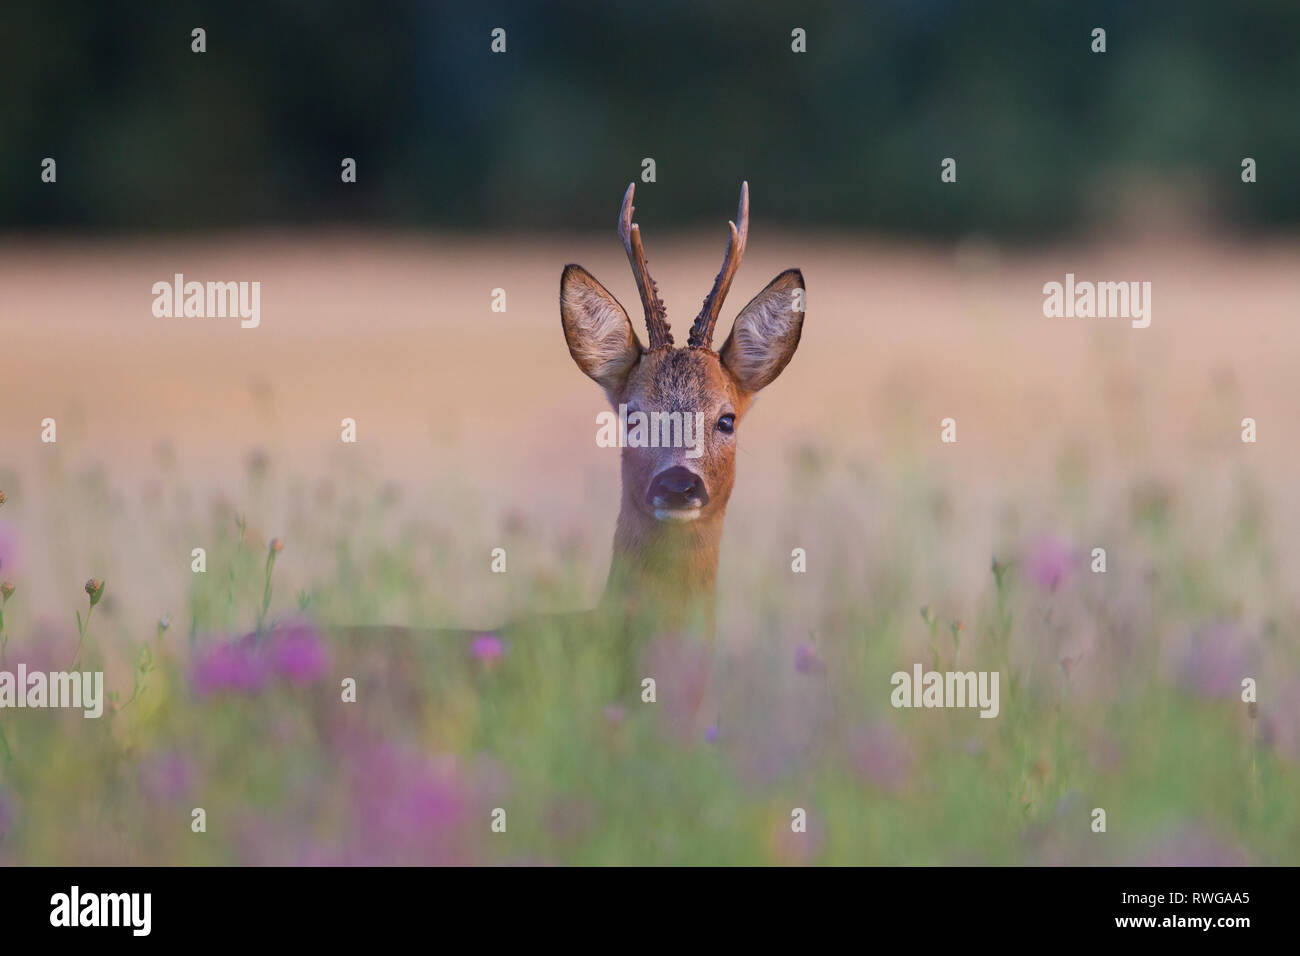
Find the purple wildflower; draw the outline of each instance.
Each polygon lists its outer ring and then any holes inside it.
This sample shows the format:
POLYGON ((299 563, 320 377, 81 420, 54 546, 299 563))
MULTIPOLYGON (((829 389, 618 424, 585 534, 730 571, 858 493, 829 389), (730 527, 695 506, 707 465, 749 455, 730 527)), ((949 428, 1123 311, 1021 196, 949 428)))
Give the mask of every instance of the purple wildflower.
POLYGON ((219 644, 201 657, 193 669, 193 686, 202 695, 223 693, 244 694, 254 694, 261 690, 267 680, 268 672, 265 657, 257 652, 254 635, 219 644))
POLYGON ((323 643, 313 627, 306 623, 298 623, 277 631, 273 637, 270 650, 272 667, 279 676, 291 683, 303 685, 313 683, 322 678, 328 667, 327 654, 323 643))
POLYGON ((1025 569, 1030 580, 1041 589, 1053 593, 1067 584, 1073 573, 1076 561, 1076 555, 1073 546, 1062 539, 1048 535, 1042 535, 1030 543, 1025 559, 1025 569))
POLYGON ((801 643, 796 647, 795 656, 795 669, 802 674, 820 674, 825 672, 825 664, 815 646, 809 643, 801 643))
POLYGON ((457 864, 465 863, 465 826, 471 812, 471 793, 456 761, 432 761, 417 752, 378 742, 354 754, 349 761, 351 808, 349 862, 366 865, 457 864))
POLYGON ((502 657, 504 652, 504 646, 500 637, 494 633, 489 632, 478 634, 471 643, 471 655, 477 660, 484 663, 494 663, 502 657))

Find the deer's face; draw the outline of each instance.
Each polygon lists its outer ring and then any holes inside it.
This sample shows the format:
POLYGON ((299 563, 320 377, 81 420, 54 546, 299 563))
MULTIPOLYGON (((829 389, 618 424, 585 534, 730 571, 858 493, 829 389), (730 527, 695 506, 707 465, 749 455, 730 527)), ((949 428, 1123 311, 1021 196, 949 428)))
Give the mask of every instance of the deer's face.
POLYGON ((750 401, 714 353, 699 349, 667 349, 644 353, 633 368, 620 395, 610 396, 617 407, 626 407, 629 420, 637 412, 646 413, 646 427, 657 430, 658 447, 635 447, 629 442, 622 451, 622 478, 625 495, 633 506, 660 521, 690 521, 724 510, 734 482, 736 440, 739 420, 750 401))
POLYGON ((736 444, 743 416, 757 392, 777 377, 793 355, 801 335, 804 291, 802 274, 793 268, 779 275, 741 311, 725 344, 717 353, 711 349, 713 326, 743 250, 747 228, 747 187, 742 189, 740 228, 733 226, 725 266, 692 329, 687 347, 674 348, 664 312, 646 268, 637 227, 630 222, 632 188, 625 198, 621 229, 646 310, 651 343, 648 349, 641 344, 622 305, 581 266, 567 265, 562 278, 560 304, 565 339, 578 367, 602 386, 619 415, 624 502, 648 518, 663 523, 681 523, 722 516, 734 484, 736 444))

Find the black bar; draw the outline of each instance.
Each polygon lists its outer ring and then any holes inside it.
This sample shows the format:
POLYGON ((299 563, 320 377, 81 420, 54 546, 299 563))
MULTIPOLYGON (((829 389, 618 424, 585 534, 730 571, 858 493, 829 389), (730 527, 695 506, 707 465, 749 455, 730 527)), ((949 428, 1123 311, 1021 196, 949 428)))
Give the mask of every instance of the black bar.
MULTIPOLYGON (((797 935, 837 927, 862 939, 903 932, 924 946, 943 941, 1019 939, 1047 944, 1102 937, 1181 946, 1196 938, 1231 946, 1259 931, 1282 932, 1293 896, 1293 873, 1285 869, 1139 868, 1090 869, 1044 868, 680 869, 664 870, 628 867, 607 872, 573 869, 210 869, 44 868, 0 871, 6 943, 107 940, 224 943, 256 941, 336 946, 351 941, 368 943, 433 932, 435 939, 499 942, 514 929, 538 945, 551 936, 564 940, 669 939, 674 928, 735 939, 789 930, 797 935), (136 936, 133 927, 51 926, 60 894, 70 899, 75 885, 84 914, 87 895, 149 893, 149 935, 136 936)), ((141 908, 121 911, 119 922, 143 927, 141 908)))

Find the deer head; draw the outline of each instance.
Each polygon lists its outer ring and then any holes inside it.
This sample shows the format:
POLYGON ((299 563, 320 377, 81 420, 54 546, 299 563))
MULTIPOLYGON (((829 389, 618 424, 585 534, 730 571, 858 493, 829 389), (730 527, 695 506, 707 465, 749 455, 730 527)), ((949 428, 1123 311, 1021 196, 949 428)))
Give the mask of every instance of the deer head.
POLYGON ((803 316, 803 277, 797 268, 781 273, 741 310, 724 345, 715 352, 712 346, 715 325, 746 248, 749 217, 748 184, 743 183, 737 221, 732 223, 723 265, 690 330, 686 347, 675 348, 665 309, 648 268, 639 228, 632 220, 634 184, 628 186, 618 224, 645 313, 649 345, 643 347, 623 306, 583 267, 569 264, 563 272, 560 298, 562 326, 570 352, 581 370, 603 387, 611 403, 632 413, 682 413, 682 420, 704 425, 689 447, 624 447, 622 457, 623 497, 618 536, 631 548, 665 536, 684 535, 689 543, 714 544, 716 577, 716 539, 734 481, 738 429, 757 392, 774 380, 791 360, 800 339, 803 316))

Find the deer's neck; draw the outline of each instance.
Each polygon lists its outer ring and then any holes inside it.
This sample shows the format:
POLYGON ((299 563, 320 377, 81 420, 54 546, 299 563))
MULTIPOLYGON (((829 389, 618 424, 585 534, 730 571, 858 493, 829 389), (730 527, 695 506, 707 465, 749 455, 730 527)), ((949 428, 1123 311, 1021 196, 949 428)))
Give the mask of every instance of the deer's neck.
POLYGON ((621 511, 615 533, 611 566, 602 607, 657 630, 688 630, 697 635, 711 637, 716 629, 716 585, 722 525, 722 514, 686 523, 659 522, 625 502, 621 511))

